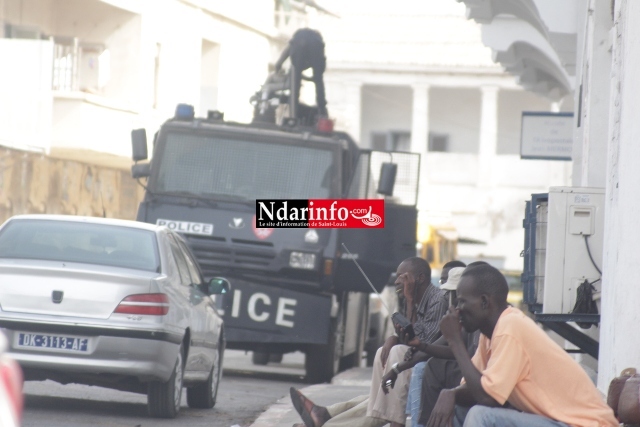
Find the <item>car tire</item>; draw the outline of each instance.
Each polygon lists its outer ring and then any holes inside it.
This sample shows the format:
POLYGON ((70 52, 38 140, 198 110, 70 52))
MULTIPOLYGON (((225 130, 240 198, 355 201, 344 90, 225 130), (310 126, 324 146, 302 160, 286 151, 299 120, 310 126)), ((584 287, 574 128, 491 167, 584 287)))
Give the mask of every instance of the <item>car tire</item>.
POLYGON ((189 388, 187 388, 187 403, 190 408, 209 409, 214 407, 216 402, 218 390, 222 374, 222 366, 224 350, 224 345, 221 339, 216 354, 217 360, 214 361, 211 371, 206 382, 189 388))
POLYGON ((267 365, 267 364, 270 360, 270 353, 266 352, 264 352, 254 351, 252 355, 252 361, 254 365, 267 365))
POLYGON ((174 418, 178 415, 181 401, 184 370, 184 362, 183 348, 181 344, 179 349, 173 372, 167 382, 163 382, 155 381, 148 384, 147 400, 148 412, 150 416, 157 418, 174 418))

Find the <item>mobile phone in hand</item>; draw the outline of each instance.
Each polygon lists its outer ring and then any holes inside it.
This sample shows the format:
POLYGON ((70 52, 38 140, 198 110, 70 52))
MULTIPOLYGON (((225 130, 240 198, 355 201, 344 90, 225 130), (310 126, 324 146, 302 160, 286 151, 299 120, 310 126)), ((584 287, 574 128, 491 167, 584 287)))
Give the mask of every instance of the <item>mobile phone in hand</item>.
POLYGON ((404 316, 398 312, 394 312, 391 317, 394 324, 399 326, 404 330, 406 340, 408 341, 414 338, 415 334, 412 323, 404 316))

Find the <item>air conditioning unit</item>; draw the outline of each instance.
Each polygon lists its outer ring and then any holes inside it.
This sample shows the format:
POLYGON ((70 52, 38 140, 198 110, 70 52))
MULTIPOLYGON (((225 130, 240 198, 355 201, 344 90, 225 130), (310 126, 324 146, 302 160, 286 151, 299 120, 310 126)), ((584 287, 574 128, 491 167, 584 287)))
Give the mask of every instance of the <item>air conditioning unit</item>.
POLYGON ((604 210, 604 189, 592 188, 552 187, 549 192, 547 228, 545 274, 542 313, 572 313, 576 300, 578 286, 586 281, 595 287, 597 294, 601 288, 601 268, 603 250, 604 210))
POLYGON ((523 283, 523 299, 536 319, 593 356, 597 358, 597 342, 592 338, 598 335, 590 332, 586 337, 567 323, 574 322, 586 328, 599 323, 599 315, 595 313, 583 313, 574 310, 580 285, 593 286, 593 294, 599 310, 599 296, 601 289, 601 276, 603 253, 604 215, 604 188, 551 187, 549 193, 535 194, 527 204, 524 223, 525 233, 524 267, 522 279, 523 283))

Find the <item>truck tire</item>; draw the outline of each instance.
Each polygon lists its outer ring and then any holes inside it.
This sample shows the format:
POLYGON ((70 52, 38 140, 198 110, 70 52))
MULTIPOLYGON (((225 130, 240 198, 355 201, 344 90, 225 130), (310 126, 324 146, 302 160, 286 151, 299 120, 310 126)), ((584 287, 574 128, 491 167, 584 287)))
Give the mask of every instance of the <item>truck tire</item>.
POLYGON ((160 418, 175 418, 178 414, 180 407, 181 400, 184 369, 183 356, 183 347, 180 346, 174 368, 172 374, 167 382, 150 382, 148 385, 147 400, 148 412, 151 417, 160 418))
POLYGON ((366 358, 366 365, 367 367, 371 367, 374 365, 375 355, 376 353, 372 351, 367 351, 366 358))
POLYGON ((189 407, 192 408, 209 409, 214 407, 216 402, 219 385, 221 378, 224 349, 223 341, 221 339, 211 371, 206 382, 189 388, 187 388, 187 402, 189 407))
POLYGON ((270 355, 268 352, 264 352, 254 351, 252 354, 252 363, 255 365, 267 365, 267 364, 270 360, 270 355))
POLYGON ((341 348, 342 328, 337 325, 337 319, 332 319, 331 323, 329 343, 322 345, 312 345, 307 348, 305 359, 306 381, 313 384, 318 383, 330 382, 334 375, 338 372, 341 358, 341 348))
POLYGON ((368 333, 368 318, 369 314, 368 305, 368 297, 367 295, 366 306, 363 302, 361 317, 359 323, 358 340, 355 352, 343 357, 341 361, 339 370, 341 371, 361 366, 365 344, 368 333))
POLYGON ((269 356, 269 362, 272 363, 281 363, 283 359, 283 354, 281 353, 270 353, 269 356))

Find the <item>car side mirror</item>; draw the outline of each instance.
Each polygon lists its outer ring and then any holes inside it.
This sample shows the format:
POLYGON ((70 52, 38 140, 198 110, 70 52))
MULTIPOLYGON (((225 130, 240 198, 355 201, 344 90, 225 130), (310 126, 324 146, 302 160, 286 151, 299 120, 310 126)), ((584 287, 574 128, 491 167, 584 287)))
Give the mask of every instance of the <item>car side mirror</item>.
POLYGON ((231 284, 227 279, 219 277, 213 277, 209 282, 207 290, 209 295, 224 294, 228 293, 231 289, 231 284))
POLYGON ((148 158, 147 141, 146 130, 143 128, 137 129, 131 131, 132 147, 132 157, 135 162, 142 160, 146 160, 148 158))
POLYGON ((394 188, 397 171, 397 163, 382 163, 380 171, 380 177, 377 192, 380 194, 387 196, 392 196, 394 188))

